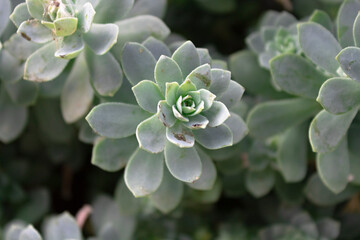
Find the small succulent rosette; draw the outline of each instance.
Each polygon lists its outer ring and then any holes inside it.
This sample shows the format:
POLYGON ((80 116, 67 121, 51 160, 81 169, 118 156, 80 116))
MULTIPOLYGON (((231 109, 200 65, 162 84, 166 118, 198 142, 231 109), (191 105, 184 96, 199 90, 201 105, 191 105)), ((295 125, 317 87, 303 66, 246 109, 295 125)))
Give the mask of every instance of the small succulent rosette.
MULTIPOLYGON (((149 49, 138 43, 129 43, 124 46, 122 60, 124 72, 130 82, 134 85, 132 89, 138 105, 119 103, 106 103, 96 106, 86 118, 93 130, 102 136, 109 138, 123 138, 136 134, 138 147, 127 164, 125 172, 125 182, 134 195, 138 197, 156 193, 166 194, 172 184, 178 185, 171 176, 188 184, 195 189, 208 190, 212 188, 216 178, 216 171, 214 165, 203 149, 218 149, 233 145, 241 140, 247 133, 247 129, 241 117, 234 113, 229 112, 228 108, 239 102, 245 89, 239 84, 231 80, 231 73, 226 70, 211 67, 212 61, 206 49, 198 49, 189 41, 182 44, 170 57, 170 51, 150 44, 149 49), (164 159, 167 166, 164 170, 164 159)), ((173 191, 177 191, 178 196, 181 187, 174 187, 173 191)))
POLYGON ((280 12, 270 11, 266 13, 261 22, 259 31, 253 33, 247 37, 246 42, 250 49, 258 55, 259 62, 261 66, 267 69, 270 69, 269 61, 276 56, 285 53, 300 53, 300 49, 298 41, 296 25, 297 21, 298 22, 294 16, 287 12, 280 12))
POLYGON ((26 61, 24 78, 28 80, 41 82, 51 80, 58 76, 66 66, 70 59, 77 57, 86 48, 91 49, 92 53, 96 55, 103 55, 107 53, 117 41, 118 33, 118 26, 112 23, 102 24, 108 22, 105 11, 117 6, 116 1, 110 1, 106 4, 98 1, 91 1, 83 0, 79 1, 71 0, 29 0, 24 3, 19 4, 14 10, 10 18, 18 28, 18 33, 26 40, 45 45, 31 55, 26 61), (98 14, 95 10, 99 10, 98 14))

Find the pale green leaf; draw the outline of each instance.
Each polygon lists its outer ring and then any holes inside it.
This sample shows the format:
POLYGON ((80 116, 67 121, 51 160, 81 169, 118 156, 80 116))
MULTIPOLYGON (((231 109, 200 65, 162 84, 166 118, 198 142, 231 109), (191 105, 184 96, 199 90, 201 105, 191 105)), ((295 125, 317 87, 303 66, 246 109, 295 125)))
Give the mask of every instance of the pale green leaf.
POLYGON ((187 76, 189 74, 196 68, 201 65, 200 64, 200 58, 194 45, 191 41, 188 41, 183 44, 173 53, 172 58, 172 59, 176 61, 180 68, 183 75, 183 76, 187 76))
POLYGON ((29 57, 25 63, 25 68, 24 79, 32 81, 40 82, 44 82, 49 81, 55 78, 60 75, 60 74, 64 69, 68 63, 68 60, 57 58, 53 55, 56 49, 56 42, 52 42, 42 47, 36 51, 29 57))
POLYGON ((229 127, 224 124, 223 124, 216 127, 207 127, 204 129, 198 130, 194 130, 193 133, 195 137, 197 143, 208 149, 213 149, 211 150, 227 147, 233 145, 233 136, 232 132, 229 127))
POLYGON ((154 70, 156 62, 154 57, 149 50, 148 50, 142 45, 138 43, 131 42, 126 44, 123 50, 122 55, 122 59, 121 63, 125 74, 128 80, 134 85, 138 83, 143 80, 154 80, 154 70))
POLYGON ((93 108, 87 116, 86 119, 95 132, 102 136, 110 138, 122 138, 130 136, 135 134, 137 126, 141 122, 145 119, 149 117, 149 113, 146 112, 139 107, 135 105, 122 103, 103 103, 93 108))
POLYGON ((334 115, 324 110, 319 113, 313 120, 310 126, 309 132, 309 136, 311 145, 314 152, 324 153, 332 151, 337 147, 346 134, 350 125, 358 111, 358 108, 341 115, 334 115))
POLYGON ((162 94, 158 85, 151 81, 147 80, 143 80, 133 87, 132 86, 132 90, 140 107, 141 107, 145 110, 152 113, 156 113, 159 101, 163 100, 164 98, 163 94, 162 94))
POLYGON ((243 95, 245 91, 244 87, 243 87, 238 83, 232 80, 231 80, 227 89, 222 95, 221 97, 217 99, 219 101, 225 104, 225 106, 229 109, 239 102, 243 95))
POLYGON ((161 183, 163 175, 164 160, 164 156, 162 153, 158 154, 153 154, 148 152, 141 149, 137 149, 131 157, 126 167, 124 177, 126 184, 135 197, 141 197, 146 196, 156 191, 159 187, 161 183))
POLYGON ((360 81, 360 59, 359 61, 360 53, 360 49, 356 47, 347 47, 341 51, 337 57, 337 61, 338 60, 343 71, 350 77, 355 80, 360 81))
POLYGON ((75 62, 71 72, 66 80, 64 87, 61 94, 61 107, 62 113, 64 120, 68 123, 74 123, 85 115, 89 110, 91 106, 93 99, 94 95, 93 90, 90 84, 90 74, 87 67, 85 57, 83 53, 81 56, 77 58, 75 62))
POLYGON ((224 122, 226 126, 228 126, 230 129, 232 133, 233 140, 233 144, 236 144, 240 142, 248 133, 249 132, 245 122, 244 121, 240 116, 232 112, 230 112, 230 117, 224 122))
POLYGON ((194 147, 190 148, 181 148, 167 141, 164 153, 165 155, 165 161, 168 168, 171 174, 176 178, 181 181, 186 182, 193 182, 199 179, 201 175, 202 171, 202 164, 199 155, 194 147))
POLYGON ((110 97, 114 96, 121 86, 123 82, 123 73, 119 63, 117 61, 113 55, 109 52, 105 54, 100 56, 94 54, 91 50, 86 49, 86 58, 88 67, 90 74, 90 79, 93 86, 95 90, 99 95, 104 96, 110 96, 110 97))
POLYGON ((160 100, 157 107, 157 116, 161 122, 162 122, 165 127, 171 127, 175 124, 176 120, 176 119, 173 112, 171 107, 167 104, 165 100, 160 100))
POLYGON ((104 4, 98 4, 95 9, 96 9, 95 22, 102 23, 112 23, 122 19, 129 12, 133 6, 134 2, 134 0, 109 0, 104 4))
POLYGON ((169 49, 165 43, 151 36, 145 40, 142 44, 150 51, 157 61, 162 55, 170 57, 171 55, 171 53, 169 49))
POLYGON ((166 134, 167 140, 179 147, 182 148, 190 148, 194 146, 195 141, 194 136, 191 130, 184 126, 181 122, 177 122, 174 126, 166 128, 166 134))
POLYGON ((266 170, 258 171, 248 171, 246 174, 245 184, 246 188, 254 197, 259 198, 264 196, 270 192, 273 187, 275 183, 275 174, 273 170, 269 169, 264 169, 266 170))
POLYGON ((342 114, 350 111, 354 109, 359 107, 360 103, 360 81, 355 81, 351 79, 345 78, 331 78, 324 83, 320 90, 317 100, 328 112, 335 114, 342 114))
MULTIPOLYGON (((32 18, 28 10, 27 5, 24 1, 23 3, 18 4, 14 9, 9 18, 14 23, 16 27, 19 27, 21 24, 23 22, 31 18, 32 18)), ((1 36, 1 32, 0 30, 0 34, 1 36)), ((9 0, 4 0, 7 1, 9 0)), ((6 9, 5 7, 4 9, 6 9)))
POLYGON ((53 38, 51 31, 46 27, 41 24, 40 21, 36 20, 31 20, 27 21, 24 21, 19 27, 17 31, 17 33, 21 35, 26 40, 38 43, 45 43, 51 41, 53 38))
POLYGON ((301 47, 307 57, 311 60, 316 64, 324 69, 329 72, 336 75, 339 65, 335 58, 341 50, 341 47, 331 32, 330 32, 322 26, 316 23, 303 23, 298 25, 299 39, 301 47))
POLYGON ((85 45, 83 40, 82 39, 81 34, 76 33, 70 36, 64 37, 60 44, 60 46, 55 53, 55 57, 66 59, 72 59, 78 56, 84 49, 85 45))
POLYGON ((215 166, 211 159, 205 152, 198 148, 197 147, 197 151, 202 163, 202 173, 199 179, 192 183, 187 183, 187 185, 194 189, 201 190, 210 190, 214 187, 215 181, 217 177, 217 174, 215 166))
POLYGON ((138 126, 136 130, 136 136, 138 140, 139 143, 139 147, 143 149, 152 153, 159 153, 163 151, 165 147, 166 137, 166 128, 160 120, 158 119, 156 114, 151 117, 141 122, 138 126))
POLYGON ((292 127, 285 132, 281 137, 279 145, 277 152, 277 161, 281 173, 287 183, 298 182, 304 179, 306 174, 307 166, 307 127, 306 123, 301 125, 292 127))
POLYGON ((91 163, 96 166, 106 171, 113 172, 117 171, 123 168, 127 163, 131 156, 138 146, 138 142, 134 136, 121 139, 112 139, 102 138, 97 141, 94 145, 92 155, 91 163))
POLYGON ((214 101, 212 107, 208 110, 203 112, 202 115, 206 117, 209 121, 209 122, 208 126, 213 127, 219 126, 220 125, 226 121, 230 116, 229 110, 227 108, 223 103, 218 101, 214 101))
POLYGON ((316 160, 317 166, 317 170, 319 174, 320 178, 329 189, 336 194, 340 193, 342 191, 346 188, 348 182, 348 178, 350 171, 350 163, 348 150, 347 145, 347 141, 343 140, 337 147, 334 151, 326 153, 321 153, 317 154, 317 158, 316 160))
POLYGON ((103 55, 109 51, 117 42, 118 34, 119 30, 117 25, 113 24, 94 24, 96 23, 92 24, 91 28, 87 33, 83 34, 83 38, 87 45, 95 54, 99 55, 103 55))
POLYGON ((91 3, 89 2, 88 2, 84 4, 80 10, 77 16, 78 20, 78 24, 79 30, 83 32, 83 33, 87 33, 91 28, 95 14, 96 13, 91 3))
MULTIPOLYGON (((184 80, 184 78, 179 66, 174 60, 166 56, 161 56, 159 60, 157 62, 155 68, 155 79, 163 94, 164 93, 165 93, 167 89, 167 84, 169 84, 175 82, 181 85, 184 80)), ((169 98, 169 101, 167 97, 167 100, 169 104, 173 104, 176 100, 173 102, 169 98)))
POLYGON ((194 69, 186 78, 187 79, 191 80, 191 82, 195 85, 197 89, 207 89, 210 87, 211 81, 211 68, 209 64, 204 64, 194 69))
POLYGON ((253 108, 249 114, 247 120, 247 124, 250 131, 250 135, 260 138, 264 139, 275 135, 293 126, 300 124, 314 115, 320 110, 320 106, 312 100, 297 98, 299 99, 289 99, 262 103, 253 108))
POLYGON ((314 65, 310 62, 304 58, 298 55, 292 54, 285 54, 272 59, 270 63, 271 67, 271 72, 274 80, 279 87, 283 90, 291 94, 298 96, 309 98, 316 99, 318 92, 320 88, 323 83, 328 77, 316 69, 314 65))
POLYGON ((338 12, 336 25, 337 27, 337 36, 342 47, 353 46, 354 46, 353 29, 354 21, 356 18, 360 9, 360 3, 356 0, 348 0, 344 1, 340 8, 338 12))
POLYGON ((230 83, 231 77, 231 72, 226 70, 218 69, 211 69, 211 83, 210 88, 209 90, 218 97, 220 97, 228 88, 230 83))
POLYGON ((162 181, 159 187, 156 192, 150 195, 150 200, 153 205, 162 212, 164 213, 168 213, 175 209, 181 201, 183 194, 183 183, 182 183, 173 177, 165 167, 162 181))

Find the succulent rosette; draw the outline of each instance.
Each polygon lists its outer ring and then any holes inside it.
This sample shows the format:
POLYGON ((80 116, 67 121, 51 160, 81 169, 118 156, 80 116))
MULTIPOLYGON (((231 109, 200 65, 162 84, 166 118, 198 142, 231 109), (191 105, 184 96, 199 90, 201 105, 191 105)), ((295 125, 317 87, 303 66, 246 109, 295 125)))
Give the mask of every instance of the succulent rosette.
POLYGON ((279 55, 286 53, 299 53, 301 48, 300 49, 297 33, 296 25, 298 22, 294 16, 287 12, 280 12, 270 11, 265 14, 260 25, 259 31, 252 33, 246 40, 247 44, 253 52, 254 52, 258 55, 258 59, 261 66, 267 69, 270 69, 269 61, 273 58, 279 55))
MULTIPOLYGON (((118 34, 119 30, 117 24, 107 23, 108 19, 105 14, 104 8, 118 7, 116 1, 111 1, 105 6, 97 1, 91 1, 83 0, 79 1, 71 0, 27 0, 26 3, 19 4, 14 10, 10 18, 18 28, 18 33, 27 40, 41 44, 46 44, 42 48, 30 55, 25 64, 25 71, 24 78, 28 80, 41 82, 51 80, 58 76, 66 66, 69 60, 76 57, 88 47, 93 55, 103 55, 107 53, 117 41, 118 34), (100 12, 99 17, 95 17, 97 9, 100 12), (94 19, 100 23, 93 23, 94 19)), ((86 58, 93 57, 91 55, 86 58)))
POLYGON ((171 175, 180 181, 185 182, 196 189, 207 190, 211 189, 216 179, 215 166, 202 149, 218 149, 230 146, 240 141, 247 133, 247 129, 241 117, 227 109, 239 102, 244 91, 243 87, 231 79, 231 73, 227 70, 211 67, 212 61, 207 49, 198 49, 189 41, 184 43, 169 57, 170 51, 161 51, 159 47, 149 44, 149 49, 138 43, 127 43, 123 50, 123 66, 124 72, 131 84, 138 105, 119 103, 105 103, 97 106, 87 115, 87 120, 96 133, 108 138, 123 138, 136 134, 138 148, 130 158, 125 171, 125 178, 127 185, 135 196, 144 196, 156 191, 163 182, 168 182, 171 175), (170 174, 166 174, 163 168, 164 159, 170 174))

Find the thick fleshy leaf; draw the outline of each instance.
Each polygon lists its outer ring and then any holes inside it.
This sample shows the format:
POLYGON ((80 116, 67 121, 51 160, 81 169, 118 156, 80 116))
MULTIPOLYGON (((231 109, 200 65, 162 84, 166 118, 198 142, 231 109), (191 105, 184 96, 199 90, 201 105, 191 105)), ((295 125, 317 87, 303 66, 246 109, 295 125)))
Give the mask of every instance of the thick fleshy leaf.
POLYGON ((21 80, 14 83, 10 83, 5 85, 5 87, 11 99, 14 103, 19 104, 25 106, 29 106, 35 103, 36 99, 38 95, 38 85, 35 83, 23 80, 21 80))
POLYGON ((0 2, 1 6, 0 13, 0 36, 5 29, 9 21, 9 16, 11 12, 11 2, 8 0, 1 0, 0 2))
POLYGON ((296 18, 291 14, 289 12, 283 11, 277 16, 274 24, 276 25, 274 26, 289 27, 293 24, 297 22, 296 18))
POLYGON ((158 85, 151 81, 147 80, 143 80, 133 87, 132 86, 132 90, 140 107, 141 107, 145 110, 152 113, 156 113, 157 111, 158 102, 164 99, 164 97, 159 88, 158 85))
POLYGON ((354 21, 360 10, 360 3, 356 0, 346 0, 341 6, 338 12, 337 21, 337 35, 340 43, 342 47, 352 46, 354 45, 353 30, 354 21))
POLYGON ((331 78, 324 83, 320 90, 317 100, 328 112, 335 114, 340 114, 345 113, 351 110, 360 106, 360 82, 347 78, 331 78))
POLYGON ((341 50, 341 46, 330 32, 322 26, 316 23, 303 23, 298 26, 300 44, 302 49, 307 57, 311 59, 314 63, 331 73, 336 75, 339 65, 335 58, 341 50))
POLYGON ((121 139, 112 139, 102 138, 95 143, 93 150, 91 162, 94 165, 106 171, 114 172, 119 170, 124 167, 138 146, 138 142, 134 136, 129 137, 121 139))
POLYGON ((337 59, 339 62, 342 69, 348 76, 357 81, 360 81, 360 59, 359 61, 360 53, 360 49, 356 47, 349 47, 342 50, 337 57, 337 59))
POLYGON ((77 57, 84 49, 85 45, 83 40, 82 39, 81 34, 77 33, 67 37, 64 37, 62 41, 59 49, 55 52, 55 56, 61 58, 67 59, 71 59, 77 57))
POLYGON ((30 225, 22 231, 19 237, 19 240, 42 240, 41 236, 40 235, 35 229, 33 226, 30 225))
POLYGON ((142 203, 137 199, 136 199, 126 185, 126 184, 123 178, 120 178, 116 186, 114 195, 114 199, 119 208, 120 212, 125 214, 126 215, 135 216, 133 215, 139 213, 140 207, 141 207, 140 203, 142 203))
POLYGON ((271 72, 274 80, 279 87, 283 90, 291 94, 303 97, 316 99, 320 88, 322 84, 328 77, 316 69, 312 63, 302 57, 298 55, 292 54, 285 54, 272 59, 270 63, 271 67, 271 72))
POLYGON ((79 30, 83 32, 83 33, 87 33, 90 29, 92 25, 93 20, 95 15, 95 11, 91 3, 90 2, 86 2, 82 7, 77 16, 78 20, 78 24, 79 30))
POLYGON ((194 147, 190 148, 181 148, 167 141, 164 153, 165 155, 165 161, 168 168, 170 172, 173 176, 181 181, 186 182, 193 182, 199 179, 201 175, 202 171, 202 164, 199 155, 194 147))
POLYGON ((120 65, 115 58, 110 52, 100 56, 96 55, 88 49, 86 49, 86 58, 92 84, 95 90, 99 95, 104 96, 108 96, 112 97, 118 91, 121 86, 123 82, 123 74, 120 65))
POLYGON ((73 34, 74 34, 77 29, 78 23, 78 18, 74 17, 65 17, 57 19, 52 23, 54 23, 55 31, 56 36, 61 37, 69 36, 73 34))
POLYGON ((305 190, 306 197, 313 203, 314 203, 320 206, 332 206, 343 201, 347 199, 357 192, 358 192, 358 188, 350 185, 348 185, 346 189, 342 192, 338 194, 336 194, 329 190, 324 184, 321 180, 318 174, 313 174, 308 181, 305 190))
MULTIPOLYGON (((166 93, 167 83, 177 82, 175 83, 181 84, 184 80, 184 78, 179 66, 174 60, 166 56, 161 56, 159 60, 157 62, 155 68, 155 79, 162 92, 166 93)), ((171 104, 175 104, 169 100, 168 103, 171 104)))
POLYGON ((160 100, 157 107, 157 115, 159 119, 163 124, 166 127, 171 127, 175 124, 176 120, 171 107, 167 104, 165 100, 160 100))
POLYGON ((262 39, 261 34, 260 32, 255 32, 251 34, 246 38, 246 43, 249 47, 254 53, 258 54, 262 53, 265 49, 265 44, 262 39))
POLYGON ((166 102, 171 106, 176 103, 177 99, 177 93, 179 86, 180 85, 176 82, 172 82, 170 83, 166 83, 166 87, 165 94, 166 102))
POLYGON ((45 1, 41 0, 26 0, 26 5, 27 3, 28 10, 31 16, 36 19, 42 19, 44 11, 43 2, 45 1))
POLYGON ((138 43, 131 42, 126 44, 123 50, 122 55, 122 61, 121 61, 124 72, 128 80, 134 85, 138 83, 143 80, 154 80, 154 69, 156 64, 156 60, 149 50, 148 50, 142 45, 138 43))
POLYGON ((119 32, 118 41, 116 45, 111 49, 116 53, 114 54, 120 61, 120 56, 122 55, 122 51, 125 43, 129 42, 142 42, 151 36, 161 40, 165 39, 170 33, 170 30, 162 20, 156 17, 148 15, 139 16, 122 20, 123 21, 116 22, 119 28, 119 32))
POLYGON ((197 51, 199 55, 200 59, 200 63, 201 65, 206 64, 210 64, 212 63, 212 59, 210 55, 209 50, 205 48, 197 48, 197 51))
POLYGON ((225 104, 225 106, 229 109, 239 102, 243 95, 245 91, 244 87, 243 87, 238 83, 232 80, 231 80, 229 85, 227 89, 218 100, 219 101, 225 104))
POLYGON ((158 118, 156 114, 151 117, 141 122, 138 126, 136 130, 136 135, 139 143, 139 147, 143 149, 152 153, 159 153, 163 151, 165 147, 166 137, 166 128, 163 124, 158 118))
POLYGON ((197 147, 197 151, 201 160, 202 164, 202 173, 199 179, 196 181, 192 183, 187 183, 191 188, 199 190, 211 190, 214 186, 217 175, 216 169, 214 164, 210 157, 203 151, 198 148, 197 147))
POLYGON ((317 154, 317 168, 320 178, 329 189, 336 194, 337 194, 344 190, 348 182, 348 178, 350 171, 350 166, 349 155, 347 146, 347 142, 345 139, 334 151, 327 153, 321 153, 317 154))
POLYGON ((110 138, 122 138, 130 136, 135 134, 137 126, 141 122, 145 119, 149 117, 149 113, 146 112, 139 107, 135 105, 122 103, 103 103, 93 108, 87 116, 86 119, 95 132, 102 136, 110 138))
POLYGON ((249 132, 245 122, 244 121, 240 116, 232 112, 230 113, 230 117, 224 122, 230 129, 232 133, 233 139, 233 144, 235 144, 241 141, 248 133, 249 132))
POLYGON ((97 5, 96 10, 95 22, 102 23, 110 23, 115 22, 121 19, 130 11, 133 6, 134 2, 134 0, 110 0, 105 4, 101 4, 101 3, 97 5))
POLYGON ((183 125, 187 127, 187 128, 194 129, 202 129, 206 128, 209 122, 209 120, 205 117, 199 114, 191 117, 189 117, 189 122, 183 122, 183 125))
POLYGON ((212 107, 208 110, 202 113, 202 115, 206 117, 209 121, 209 122, 208 126, 213 127, 219 126, 220 125, 226 121, 230 116, 229 110, 227 108, 223 103, 218 101, 214 101, 212 107))
POLYGON ((166 128, 166 134, 167 140, 181 148, 190 148, 194 146, 194 142, 195 142, 194 136, 191 130, 185 127, 184 127, 182 123, 178 122, 174 126, 170 128, 166 128))
POLYGON ((76 221, 69 213, 66 212, 56 217, 52 217, 47 220, 44 225, 44 233, 45 239, 52 239, 56 240, 69 239, 80 240, 82 239, 82 235, 76 221))
MULTIPOLYGON (((28 10, 27 5, 24 1, 23 3, 18 4, 14 9, 12 13, 9 18, 14 23, 16 27, 19 27, 21 24, 23 22, 31 18, 32 18, 28 10)), ((1 36, 1 32, 0 30, 0 34, 1 36)), ((9 0, 4 0, 7 1, 9 0)), ((5 24, 4 26, 6 26, 5 24)))
POLYGON ((172 107, 172 110, 175 117, 179 120, 183 122, 189 122, 189 118, 185 117, 179 112, 175 106, 174 104, 172 107))
POLYGON ((61 107, 62 113, 64 120, 68 123, 74 123, 86 114, 91 106, 93 98, 93 90, 90 84, 90 75, 86 64, 86 60, 84 55, 79 56, 75 62, 71 72, 66 80, 64 87, 61 94, 61 107))
POLYGON ((287 130, 282 136, 277 152, 277 162, 279 166, 282 175, 287 183, 298 182, 304 179, 306 174, 307 166, 307 130, 308 124, 301 124, 303 125, 293 127, 287 130))
POLYGON ((5 42, 4 45, 4 49, 10 53, 12 55, 18 59, 22 60, 26 60, 30 55, 42 46, 43 45, 39 44, 25 40, 23 37, 17 34, 13 34, 10 39, 5 42))
POLYGON ((168 4, 166 0, 139 0, 135 2, 134 7, 133 7, 128 15, 131 16, 135 16, 147 14, 159 17, 159 18, 163 18, 167 9, 167 4, 168 4))
POLYGON ((116 44, 119 30, 117 25, 113 24, 92 24, 91 28, 87 33, 83 34, 83 38, 86 43, 95 54, 99 55, 103 55, 106 53, 116 44))
POLYGON ((216 97, 216 96, 209 91, 205 89, 201 89, 198 91, 200 95, 200 100, 204 102, 204 107, 203 111, 205 111, 211 108, 216 97))
POLYGON ((38 43, 45 43, 51 41, 53 37, 51 31, 46 27, 41 24, 40 21, 36 20, 30 20, 28 21, 24 21, 19 27, 17 31, 17 33, 21 35, 24 38, 29 41, 32 41, 38 43))
POLYGON ((207 89, 210 87, 211 81, 211 68, 209 64, 206 64, 202 65, 193 70, 186 78, 186 79, 190 79, 192 83, 196 86, 197 89, 207 89))
POLYGON ((29 57, 25 63, 25 68, 24 79, 32 81, 40 82, 44 82, 49 81, 55 78, 60 75, 60 74, 64 69, 68 63, 68 60, 57 58, 53 55, 56 49, 56 42, 51 42, 36 51, 29 57))
POLYGON ((207 127, 204 129, 198 130, 194 130, 193 133, 195 137, 197 143, 208 149, 218 149, 226 147, 233 145, 233 136, 232 132, 229 127, 224 124, 223 124, 216 127, 207 127))
POLYGON ((259 198, 264 196, 270 192, 273 187, 275 183, 275 174, 273 170, 271 169, 264 169, 266 170, 258 171, 248 171, 246 175, 245 181, 245 185, 247 189, 254 197, 259 198))
POLYGON ((309 21, 317 23, 321 25, 331 32, 334 33, 334 28, 332 19, 330 17, 325 11, 321 10, 315 10, 311 17, 309 21))
POLYGON ((179 87, 178 92, 177 90, 177 95, 179 96, 183 96, 183 97, 188 94, 188 92, 192 91, 196 91, 196 86, 190 81, 192 80, 186 79, 179 87))
POLYGON ((247 120, 248 127, 250 131, 250 134, 258 138, 264 139, 275 135, 285 130, 290 127, 297 125, 314 115, 320 110, 320 106, 312 100, 304 99, 289 99, 285 100, 274 101, 268 102, 257 105, 249 114, 247 120))
MULTIPOLYGON (((259 66, 258 61, 258 57, 252 52, 248 50, 244 50, 235 53, 230 56, 229 63, 230 69, 232 73, 233 78, 238 82, 245 88, 247 92, 264 96, 276 97, 284 94, 275 90, 271 82, 271 77, 268 71, 259 66)), ((228 80, 230 82, 230 76, 228 80)), ((212 81, 214 82, 214 77, 212 81)), ((212 93, 216 94, 215 92, 212 93)))
POLYGON ((5 142, 3 143, 8 143, 16 139, 21 133, 24 129, 27 122, 28 117, 28 113, 26 108, 12 103, 9 97, 3 88, 0 93, 0 116, 1 114, 0 123, 0 141, 5 142))
POLYGON ((22 76, 24 71, 23 68, 24 68, 22 62, 9 53, 6 49, 2 49, 0 52, 0 79, 6 83, 13 83, 21 79, 22 76))
POLYGON ((231 77, 231 72, 226 70, 218 69, 211 69, 211 83, 210 88, 209 90, 218 97, 220 97, 228 88, 230 83, 231 77))
POLYGON ((162 55, 170 57, 171 55, 171 53, 169 49, 164 42, 161 41, 151 36, 142 43, 152 54, 155 58, 157 61, 162 55))
POLYGON ((173 53, 172 58, 172 59, 176 61, 180 68, 183 75, 183 76, 187 76, 189 74, 196 68, 201 65, 200 64, 200 58, 194 45, 191 41, 188 41, 183 44, 173 53))
POLYGON ((150 153, 141 149, 137 149, 131 157, 126 167, 124 177, 126 184, 135 197, 142 197, 150 194, 156 191, 159 187, 161 183, 163 175, 164 159, 163 153, 155 154, 150 153))
POLYGON ((164 170, 162 182, 156 192, 150 195, 150 200, 153 205, 162 212, 164 213, 168 213, 174 209, 176 208, 176 207, 181 201, 183 194, 183 183, 182 183, 173 177, 166 168, 164 170))
POLYGON ((311 145, 314 152, 324 153, 332 151, 337 147, 346 134, 348 129, 350 125, 357 113, 358 109, 353 110, 341 115, 334 115, 324 110, 319 113, 313 120, 310 126, 309 135, 311 145))

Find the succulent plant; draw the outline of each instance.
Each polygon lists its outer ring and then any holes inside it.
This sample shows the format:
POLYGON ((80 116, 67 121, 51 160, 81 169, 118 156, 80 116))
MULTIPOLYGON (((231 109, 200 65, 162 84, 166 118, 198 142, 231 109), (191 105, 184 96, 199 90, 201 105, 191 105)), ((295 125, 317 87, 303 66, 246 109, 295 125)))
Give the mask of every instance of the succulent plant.
MULTIPOLYGON (((68 60, 76 57, 87 48, 91 49, 91 52, 96 55, 105 55, 113 45, 117 42, 118 32, 118 26, 111 23, 101 24, 109 19, 102 13, 104 7, 96 1, 91 2, 89 1, 58 0, 30 0, 18 5, 14 10, 10 17, 14 24, 18 26, 18 33, 27 40, 41 44, 46 44, 42 48, 30 55, 25 64, 25 70, 24 78, 28 80, 41 82, 52 80, 60 74, 69 62, 68 60), (97 5, 99 13, 95 19, 96 10, 97 5), (100 21, 100 24, 93 23, 94 19, 100 21)), ((106 8, 118 7, 116 1, 111 1, 106 8)))
POLYGON ((240 84, 230 80, 230 72, 226 70, 211 68, 208 54, 205 50, 197 48, 189 41, 181 45, 173 54, 171 58, 165 55, 154 54, 143 45, 136 43, 130 43, 125 46, 123 52, 123 66, 125 74, 130 82, 135 85, 132 89, 139 106, 121 103, 106 103, 96 106, 86 118, 93 130, 102 136, 114 139, 128 137, 136 133, 139 148, 131 156, 125 171, 125 178, 127 185, 136 197, 143 196, 151 194, 157 190, 170 191, 169 187, 161 186, 170 183, 171 175, 181 181, 188 183, 198 189, 211 189, 216 177, 214 170, 201 170, 209 168, 214 169, 213 164, 199 146, 209 149, 217 149, 229 146, 240 141, 246 135, 247 130, 241 118, 236 113, 230 113, 227 107, 231 106, 239 101, 244 91, 240 84), (163 174, 164 159, 171 174, 163 174), (140 181, 136 176, 144 176, 140 181), (200 57, 199 53, 206 57, 200 57), (156 62, 154 55, 158 58, 156 62))

